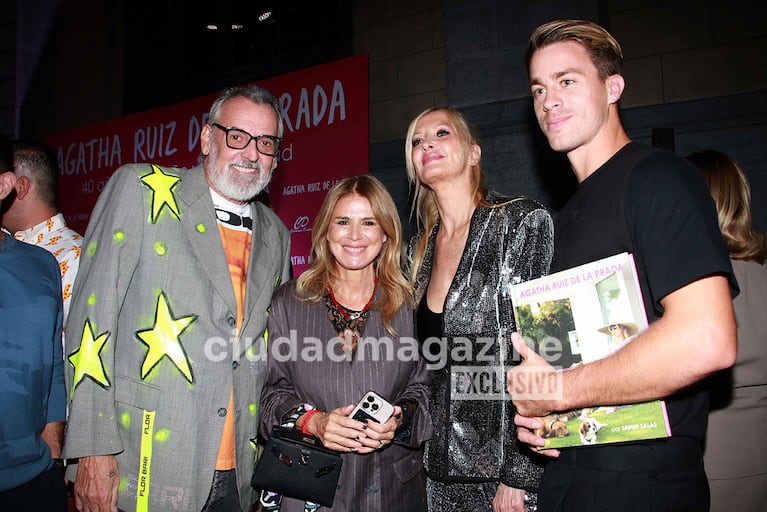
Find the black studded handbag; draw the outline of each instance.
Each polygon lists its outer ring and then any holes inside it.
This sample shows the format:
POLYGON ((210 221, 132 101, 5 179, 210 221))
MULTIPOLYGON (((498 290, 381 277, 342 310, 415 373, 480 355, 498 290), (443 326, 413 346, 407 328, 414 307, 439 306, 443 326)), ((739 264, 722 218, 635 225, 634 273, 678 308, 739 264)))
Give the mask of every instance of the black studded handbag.
POLYGON ((287 497, 316 503, 326 507, 332 507, 342 464, 342 459, 339 453, 324 447, 317 437, 305 434, 294 428, 274 426, 254 469, 251 484, 255 489, 275 492, 287 497))

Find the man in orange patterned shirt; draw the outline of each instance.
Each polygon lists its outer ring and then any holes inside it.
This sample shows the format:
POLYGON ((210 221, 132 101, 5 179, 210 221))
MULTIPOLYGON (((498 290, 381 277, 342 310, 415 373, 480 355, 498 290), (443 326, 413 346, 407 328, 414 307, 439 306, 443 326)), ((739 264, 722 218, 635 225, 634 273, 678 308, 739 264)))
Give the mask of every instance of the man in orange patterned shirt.
POLYGON ((82 238, 77 232, 67 227, 63 215, 57 211, 55 198, 58 178, 58 167, 55 155, 50 148, 29 142, 15 141, 13 149, 14 169, 16 180, 15 190, 2 213, 2 225, 18 240, 31 244, 40 246, 52 253, 59 264, 62 281, 63 313, 66 322, 73 285, 78 268, 82 238))

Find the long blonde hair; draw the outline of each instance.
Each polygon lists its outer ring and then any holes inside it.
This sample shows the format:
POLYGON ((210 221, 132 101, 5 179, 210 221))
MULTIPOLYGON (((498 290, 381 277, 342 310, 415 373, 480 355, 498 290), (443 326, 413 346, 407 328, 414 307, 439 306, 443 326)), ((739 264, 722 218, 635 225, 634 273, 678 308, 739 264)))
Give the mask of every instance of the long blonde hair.
MULTIPOLYGON (((414 251, 410 268, 410 282, 414 283, 423 259, 431 232, 439 219, 439 215, 436 199, 433 191, 419 180, 412 157, 412 141, 417 123, 423 116, 435 112, 444 112, 447 116, 454 131, 461 142, 464 160, 468 159, 472 145, 479 145, 477 136, 473 127, 463 114, 453 109, 446 107, 433 107, 423 111, 410 122, 405 140, 404 149, 408 180, 413 194, 413 201, 410 214, 411 218, 415 216, 418 228, 423 230, 424 234, 418 241, 414 251)), ((471 166, 471 179, 472 189, 470 193, 474 198, 475 204, 487 205, 485 199, 486 189, 480 163, 478 160, 475 165, 471 166)))
POLYGON ((352 195, 363 197, 369 201, 374 216, 387 238, 374 262, 380 290, 374 303, 370 308, 380 310, 386 330, 392 335, 396 334, 391 324, 391 320, 404 302, 412 303, 412 288, 404 276, 401 265, 402 229, 397 210, 393 200, 384 186, 377 178, 367 175, 346 177, 338 182, 328 193, 318 213, 313 226, 312 239, 312 260, 308 269, 301 274, 296 283, 298 298, 305 301, 315 303, 323 299, 329 286, 339 277, 336 266, 336 261, 330 250, 327 236, 334 209, 342 198, 352 195))
POLYGON ((719 226, 728 248, 731 260, 752 260, 762 264, 767 258, 767 242, 762 234, 755 231, 752 224, 750 190, 748 181, 743 171, 733 159, 727 155, 713 150, 706 150, 689 154, 686 158, 700 169, 716 205, 719 226))

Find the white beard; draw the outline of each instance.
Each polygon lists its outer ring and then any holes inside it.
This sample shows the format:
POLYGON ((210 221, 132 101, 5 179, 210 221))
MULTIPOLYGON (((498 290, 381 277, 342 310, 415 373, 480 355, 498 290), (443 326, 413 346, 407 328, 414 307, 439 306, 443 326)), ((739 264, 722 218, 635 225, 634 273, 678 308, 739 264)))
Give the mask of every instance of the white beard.
POLYGON ((219 194, 228 199, 241 202, 248 202, 260 193, 268 184, 272 175, 271 171, 265 175, 260 162, 251 162, 247 160, 234 160, 227 162, 223 169, 209 168, 216 159, 218 153, 213 145, 209 154, 204 161, 204 166, 209 183, 219 194), (255 169, 255 173, 251 175, 244 175, 235 170, 229 170, 234 165, 239 167, 255 169))

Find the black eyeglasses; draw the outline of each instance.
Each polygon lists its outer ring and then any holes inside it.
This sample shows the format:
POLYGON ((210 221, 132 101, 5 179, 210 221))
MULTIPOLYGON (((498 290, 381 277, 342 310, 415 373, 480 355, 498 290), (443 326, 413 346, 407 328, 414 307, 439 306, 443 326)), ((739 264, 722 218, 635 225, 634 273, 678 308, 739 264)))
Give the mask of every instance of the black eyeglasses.
POLYGON ((254 136, 246 131, 236 128, 228 128, 214 122, 209 124, 225 132, 225 138, 226 144, 229 148, 239 150, 245 149, 252 139, 256 141, 256 148, 259 153, 269 156, 277 156, 279 149, 281 138, 269 135, 260 135, 254 136))

